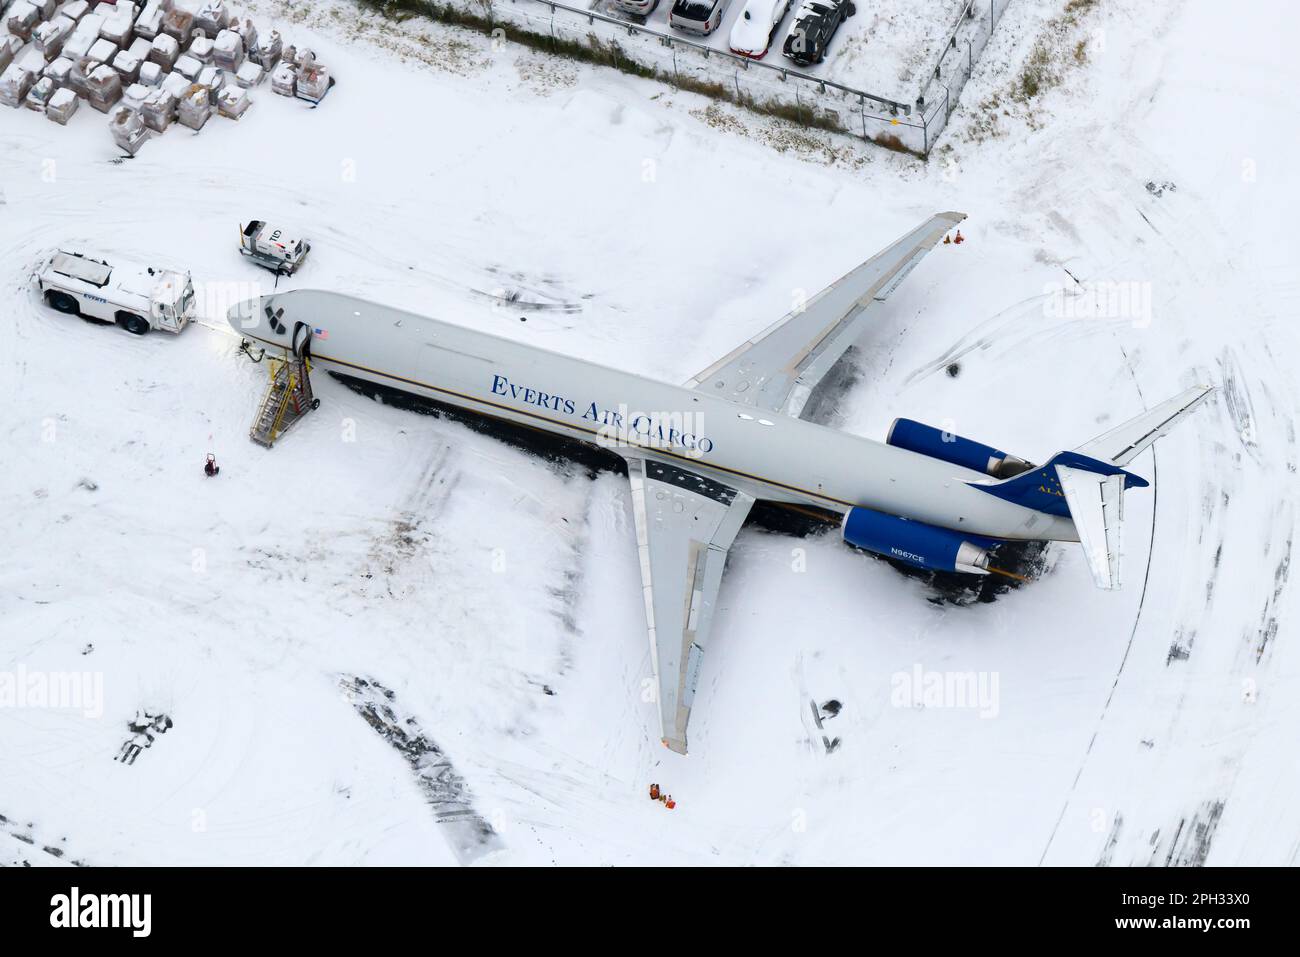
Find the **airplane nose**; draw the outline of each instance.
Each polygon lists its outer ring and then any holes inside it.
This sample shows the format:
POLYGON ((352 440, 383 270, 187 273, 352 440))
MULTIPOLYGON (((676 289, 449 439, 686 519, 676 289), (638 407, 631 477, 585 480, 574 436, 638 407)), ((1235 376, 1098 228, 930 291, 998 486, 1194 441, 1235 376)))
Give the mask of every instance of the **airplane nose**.
POLYGON ((232 328, 238 333, 260 335, 258 328, 262 321, 260 299, 253 299, 237 303, 228 310, 227 319, 232 328))

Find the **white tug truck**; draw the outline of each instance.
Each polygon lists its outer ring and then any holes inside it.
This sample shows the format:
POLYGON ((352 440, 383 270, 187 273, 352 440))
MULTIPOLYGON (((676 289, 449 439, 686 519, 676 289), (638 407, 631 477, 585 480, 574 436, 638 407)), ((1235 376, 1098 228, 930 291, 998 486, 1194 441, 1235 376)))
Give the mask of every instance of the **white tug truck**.
POLYGON ((240 239, 240 252, 258 264, 278 274, 290 275, 297 270, 310 250, 309 241, 289 236, 284 229, 270 226, 266 221, 253 220, 241 228, 240 239))
POLYGON ((116 324, 136 335, 143 335, 153 328, 178 334, 195 315, 195 294, 191 276, 177 271, 120 262, 115 265, 80 254, 60 250, 41 266, 37 276, 45 302, 56 310, 93 321, 116 324))

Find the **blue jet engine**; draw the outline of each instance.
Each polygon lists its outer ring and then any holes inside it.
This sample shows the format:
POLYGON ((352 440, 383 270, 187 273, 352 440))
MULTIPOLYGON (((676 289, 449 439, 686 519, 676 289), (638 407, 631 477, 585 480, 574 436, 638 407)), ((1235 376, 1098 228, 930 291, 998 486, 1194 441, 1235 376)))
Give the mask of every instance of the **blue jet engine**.
POLYGON ((992 447, 910 419, 897 418, 892 425, 886 439, 886 444, 947 462, 998 478, 1009 478, 1034 467, 1030 462, 992 447))
POLYGON ((980 536, 973 536, 857 506, 847 511, 842 526, 843 539, 850 544, 923 569, 939 571, 987 574, 990 557, 988 550, 998 541, 980 536))

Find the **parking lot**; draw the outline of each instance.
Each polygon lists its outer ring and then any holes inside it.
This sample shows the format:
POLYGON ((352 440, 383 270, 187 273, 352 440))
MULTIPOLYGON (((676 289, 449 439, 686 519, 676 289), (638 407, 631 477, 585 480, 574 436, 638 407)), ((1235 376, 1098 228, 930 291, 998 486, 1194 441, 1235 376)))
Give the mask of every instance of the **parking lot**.
MULTIPOLYGON (((801 66, 781 55, 781 48, 803 0, 790 0, 789 7, 776 29, 764 63, 785 67, 903 102, 914 101, 953 23, 964 7, 966 0, 856 0, 856 13, 840 26, 831 41, 823 63, 801 66)), ((725 7, 720 27, 707 37, 669 27, 668 18, 673 0, 660 0, 647 17, 636 17, 621 10, 613 0, 591 0, 590 10, 647 26, 679 39, 696 42, 717 50, 728 51, 730 31, 744 9, 745 0, 723 0, 725 7)))

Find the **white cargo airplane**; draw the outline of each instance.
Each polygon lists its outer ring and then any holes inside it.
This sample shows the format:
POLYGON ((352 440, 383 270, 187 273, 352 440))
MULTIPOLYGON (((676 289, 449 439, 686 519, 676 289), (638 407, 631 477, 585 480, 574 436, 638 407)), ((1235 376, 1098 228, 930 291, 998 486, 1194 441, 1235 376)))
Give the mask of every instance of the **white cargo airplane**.
POLYGON ((756 499, 843 513, 842 534, 849 543, 924 569, 988 574, 991 549, 1008 540, 1081 541, 1097 585, 1118 588, 1122 492, 1149 482, 1122 469, 1213 391, 1197 386, 1072 451, 1059 452, 1042 466, 917 422, 898 418, 884 444, 799 419, 812 392, 910 270, 965 215, 949 212, 935 215, 787 316, 679 387, 336 292, 294 289, 233 307, 228 320, 239 334, 303 355, 335 375, 566 438, 613 448, 627 462, 663 743, 685 754, 687 726, 727 551, 756 499))

